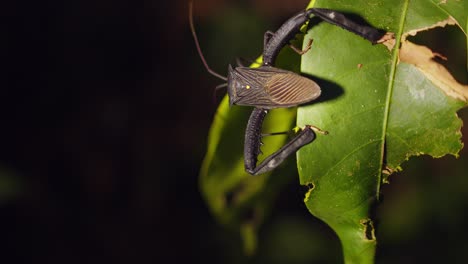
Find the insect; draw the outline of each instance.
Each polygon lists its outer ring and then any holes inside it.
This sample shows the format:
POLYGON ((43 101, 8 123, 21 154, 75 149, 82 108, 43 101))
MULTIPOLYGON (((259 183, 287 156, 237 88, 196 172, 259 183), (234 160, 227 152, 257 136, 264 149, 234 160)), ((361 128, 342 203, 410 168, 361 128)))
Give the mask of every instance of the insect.
MULTIPOLYGON (((325 21, 343 28, 360 36, 375 44, 382 40, 386 34, 372 27, 357 24, 347 18, 342 14, 332 10, 320 8, 313 8, 302 11, 289 19, 275 32, 267 31, 264 35, 263 64, 257 68, 252 68, 240 66, 234 68, 229 64, 227 78, 213 71, 208 65, 202 53, 194 27, 192 15, 192 2, 190 2, 189 11, 189 19, 191 29, 199 55, 207 71, 213 75, 227 82, 227 89, 230 105, 254 106, 255 107, 250 117, 246 128, 244 146, 244 163, 246 171, 253 175, 264 173, 273 170, 283 162, 287 157, 315 139, 314 130, 325 134, 326 132, 309 125, 305 126, 294 138, 281 148, 266 158, 257 166, 257 160, 260 153, 261 137, 261 128, 265 117, 269 109, 291 107, 312 101, 319 97, 321 92, 320 88, 314 81, 293 72, 274 67, 274 62, 281 49, 293 39, 303 25, 314 15, 325 21)), ((305 50, 293 49, 300 54, 306 53, 312 43, 311 40, 305 50)))

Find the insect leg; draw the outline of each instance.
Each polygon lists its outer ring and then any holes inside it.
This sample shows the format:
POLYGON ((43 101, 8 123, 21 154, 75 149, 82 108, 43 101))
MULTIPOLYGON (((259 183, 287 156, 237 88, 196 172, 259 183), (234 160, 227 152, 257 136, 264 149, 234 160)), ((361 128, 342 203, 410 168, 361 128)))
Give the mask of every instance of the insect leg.
POLYGON ((264 34, 264 49, 265 49, 268 43, 273 36, 274 34, 274 32, 270 31, 266 31, 264 34))
POLYGON ((252 175, 258 175, 272 170, 279 166, 286 158, 297 151, 303 146, 313 141, 315 138, 314 128, 311 126, 306 126, 291 140, 277 151, 266 158, 257 166, 256 166, 258 155, 262 152, 260 151, 261 141, 261 127, 268 110, 259 108, 255 108, 250 117, 246 128, 244 150, 244 160, 245 170, 252 175))
POLYGON ((291 136, 291 133, 293 133, 293 131, 284 131, 282 132, 277 132, 267 133, 263 133, 262 132, 261 137, 273 136, 280 135, 286 135, 291 136))
POLYGON ((285 159, 305 145, 311 142, 315 139, 315 134, 313 130, 312 130, 310 126, 305 126, 298 135, 277 151, 263 160, 259 165, 251 170, 247 170, 250 174, 255 175, 261 174, 272 170, 279 166, 285 159))
POLYGON ((265 117, 268 112, 266 109, 258 108, 254 108, 249 118, 246 129, 245 133, 244 148, 244 162, 245 170, 251 174, 253 174, 251 171, 255 169, 257 161, 258 155, 260 154, 261 138, 261 128, 265 117))
MULTIPOLYGON (((299 130, 301 129, 297 127, 294 130, 290 131, 277 132, 267 133, 263 133, 262 132, 261 137, 271 136, 282 135, 286 135, 291 136, 296 135, 298 129, 299 130)), ((328 131, 325 131, 317 127, 312 125, 308 125, 314 132, 319 133, 324 135, 328 135, 328 131)))
POLYGON ((293 39, 296 34, 300 32, 300 29, 303 24, 308 21, 310 14, 307 10, 303 10, 287 20, 287 21, 283 23, 277 31, 273 33, 271 32, 265 32, 264 44, 263 59, 264 65, 273 65, 281 49, 293 39))
POLYGON ((291 44, 289 44, 290 48, 294 50, 294 51, 300 55, 302 55, 306 53, 308 51, 309 51, 313 42, 312 38, 311 40, 310 38, 309 41, 305 49, 303 50, 300 49, 291 44))
POLYGON ((348 18, 343 14, 333 10, 322 8, 312 8, 307 10, 307 14, 312 14, 331 24, 338 26, 360 36, 374 44, 378 43, 387 33, 370 26, 364 25, 359 24, 348 18))

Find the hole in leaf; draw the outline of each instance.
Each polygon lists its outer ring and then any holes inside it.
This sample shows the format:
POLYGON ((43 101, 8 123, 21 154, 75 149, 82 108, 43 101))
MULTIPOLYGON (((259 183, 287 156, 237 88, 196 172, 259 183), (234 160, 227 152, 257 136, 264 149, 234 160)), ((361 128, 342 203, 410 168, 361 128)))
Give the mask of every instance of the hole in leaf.
POLYGON ((307 202, 309 199, 310 195, 314 188, 315 187, 313 183, 307 183, 303 185, 308 188, 307 192, 305 193, 304 202, 307 202))
POLYGON ((365 238, 368 240, 374 241, 376 239, 375 236, 375 231, 373 223, 371 219, 362 219, 360 222, 364 227, 365 238))
POLYGON ((457 26, 451 25, 447 25, 444 27, 439 27, 428 30, 418 32, 415 36, 408 36, 408 40, 419 45, 423 45, 426 46, 434 52, 442 56, 436 56, 433 60, 447 68, 448 70, 459 83, 468 84, 468 76, 464 70, 466 66, 467 53, 466 49, 460 49, 460 43, 464 43, 465 37, 462 31, 457 26))

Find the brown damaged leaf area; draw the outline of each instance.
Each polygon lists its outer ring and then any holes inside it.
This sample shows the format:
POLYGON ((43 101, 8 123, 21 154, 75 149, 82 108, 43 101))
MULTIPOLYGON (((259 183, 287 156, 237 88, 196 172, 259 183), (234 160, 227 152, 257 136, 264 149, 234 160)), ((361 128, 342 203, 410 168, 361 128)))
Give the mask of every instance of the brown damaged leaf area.
POLYGON ((457 82, 447 69, 442 65, 433 60, 433 58, 439 55, 435 53, 425 46, 415 44, 405 40, 401 46, 399 56, 401 62, 412 64, 416 67, 434 84, 445 92, 448 96, 467 102, 468 100, 468 85, 463 85, 457 82))
POLYGON ((407 35, 415 36, 419 31, 428 30, 437 27, 444 27, 447 25, 454 25, 455 23, 452 17, 428 27, 411 31, 403 35, 401 45, 399 52, 399 56, 400 62, 404 62, 413 65, 417 68, 433 83, 449 96, 462 101, 467 102, 468 100, 468 85, 465 85, 458 83, 448 70, 442 65, 433 60, 433 58, 442 56, 439 54, 434 52, 426 46, 418 45, 406 40, 407 35))
POLYGON ((448 25, 457 25, 457 23, 455 19, 453 17, 449 16, 447 19, 440 21, 430 26, 418 29, 414 29, 404 34, 403 33, 402 40, 405 40, 408 35, 414 36, 419 32, 428 30, 439 27, 444 27, 448 25))

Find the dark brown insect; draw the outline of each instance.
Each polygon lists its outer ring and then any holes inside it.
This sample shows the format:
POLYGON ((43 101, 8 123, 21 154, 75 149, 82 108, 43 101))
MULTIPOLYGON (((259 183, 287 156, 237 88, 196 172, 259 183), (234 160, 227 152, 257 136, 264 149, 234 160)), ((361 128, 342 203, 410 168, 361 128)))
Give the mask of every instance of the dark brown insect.
POLYGON ((231 105, 253 106, 266 109, 295 106, 309 102, 319 97, 321 93, 320 87, 313 81, 307 78, 293 72, 269 66, 262 66, 258 68, 239 67, 235 68, 229 66, 228 71, 228 89, 229 101, 231 105))
MULTIPOLYGON (((315 139, 314 131, 324 132, 312 126, 307 126, 285 145, 277 151, 266 158, 257 166, 257 158, 260 153, 261 137, 261 128, 268 109, 292 107, 312 101, 319 97, 321 93, 320 87, 313 81, 296 73, 274 67, 274 62, 281 49, 291 41, 313 14, 325 21, 343 28, 368 40, 374 44, 382 41, 388 35, 372 27, 358 24, 350 20, 340 13, 330 9, 314 8, 304 10, 287 20, 275 33, 268 31, 264 34, 263 64, 259 68, 239 67, 234 68, 229 64, 227 78, 213 71, 208 65, 201 51, 197 36, 194 28, 192 16, 192 2, 190 2, 189 11, 189 19, 192 33, 198 52, 205 67, 209 73, 227 82, 227 89, 230 105, 254 106, 255 107, 249 119, 245 133, 244 152, 244 163, 246 171, 251 174, 255 175, 270 171, 282 163, 288 156, 315 139)), ((311 41, 304 51, 291 47, 300 54, 305 53, 310 47, 311 41)))

